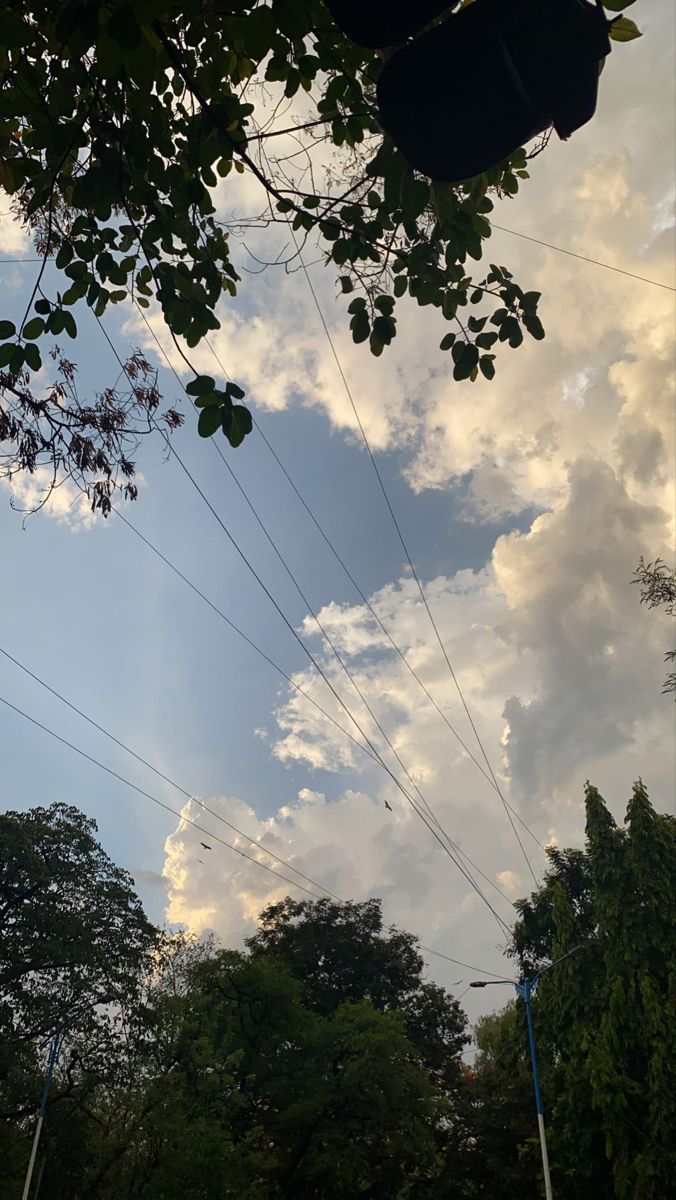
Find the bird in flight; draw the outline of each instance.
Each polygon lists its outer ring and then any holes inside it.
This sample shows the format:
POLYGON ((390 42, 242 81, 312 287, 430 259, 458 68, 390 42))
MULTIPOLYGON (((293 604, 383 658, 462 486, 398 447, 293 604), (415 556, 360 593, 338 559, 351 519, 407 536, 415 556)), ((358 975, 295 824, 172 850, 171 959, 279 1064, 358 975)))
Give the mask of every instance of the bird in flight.
POLYGON ((390 805, 387 801, 388 800, 384 800, 384 803, 387 810, 391 812, 393 811, 390 805))
POLYGON ((203 842, 200 842, 201 846, 206 850, 211 850, 212 848, 211 846, 203 842))

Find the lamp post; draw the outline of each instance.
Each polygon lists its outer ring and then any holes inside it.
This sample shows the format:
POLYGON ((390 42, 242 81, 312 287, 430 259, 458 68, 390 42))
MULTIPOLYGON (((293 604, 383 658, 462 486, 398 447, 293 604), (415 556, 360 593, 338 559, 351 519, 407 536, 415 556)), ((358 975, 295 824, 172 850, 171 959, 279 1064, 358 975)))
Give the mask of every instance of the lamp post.
POLYGON ((22 1195, 22 1200, 28 1200, 29 1192, 50 1090, 54 1071, 57 1064, 64 1036, 67 1031, 88 1009, 100 1004, 110 1002, 116 998, 112 995, 106 995, 95 1000, 90 1004, 81 1006, 72 1011, 70 1015, 58 1024, 51 1039, 47 1067, 41 1102, 28 1165, 22 1195))
POLYGON ((538 971, 536 975, 529 979, 515 980, 484 980, 472 981, 469 986, 473 988, 481 988, 495 984, 508 984, 513 986, 525 1005, 538 1126, 541 1150, 546 1200, 553 1200, 542 1099, 538 1068, 537 1051, 532 1013, 532 998, 541 976, 581 948, 577 946, 538 971))

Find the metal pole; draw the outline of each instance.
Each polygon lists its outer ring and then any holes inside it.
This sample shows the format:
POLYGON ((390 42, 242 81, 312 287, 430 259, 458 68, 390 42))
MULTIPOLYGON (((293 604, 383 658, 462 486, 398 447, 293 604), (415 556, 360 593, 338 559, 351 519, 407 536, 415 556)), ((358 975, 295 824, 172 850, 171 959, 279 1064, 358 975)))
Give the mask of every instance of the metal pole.
POLYGON ((40 1190, 46 1163, 46 1155, 43 1155, 36 1182, 35 1192, 34 1190, 33 1200, 37 1200, 40 1190))
POLYGON ((539 972, 530 979, 514 980, 480 980, 469 982, 471 988, 482 988, 493 985, 508 983, 515 987, 516 992, 524 1001, 526 1010, 528 1034, 535 1095, 537 1116, 542 1158, 546 1200, 553 1200, 542 1101, 539 1078, 536 1045, 531 1006, 531 998, 541 976, 582 948, 582 945, 577 945, 552 962, 541 968, 539 972))
POLYGON ((538 1069, 537 1053, 531 1005, 532 980, 525 980, 517 985, 517 989, 524 1001, 526 1010, 528 1034, 530 1050, 537 1116, 542 1158, 546 1200, 553 1200, 544 1119, 543 1108, 538 1069))
POLYGON ((38 1118, 37 1122, 21 1200, 28 1200, 30 1188, 39 1142, 47 1106, 48 1097, 54 1071, 60 1048, 62 1032, 60 1026, 55 1034, 50 1047, 47 1070, 38 1118))

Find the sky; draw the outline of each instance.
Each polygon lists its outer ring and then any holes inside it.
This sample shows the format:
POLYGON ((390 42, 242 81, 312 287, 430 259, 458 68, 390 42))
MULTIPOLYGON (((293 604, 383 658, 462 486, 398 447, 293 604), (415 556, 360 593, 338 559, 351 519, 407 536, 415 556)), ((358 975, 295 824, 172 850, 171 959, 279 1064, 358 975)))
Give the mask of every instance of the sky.
MULTIPOLYGON (((10 506, 34 503, 39 479, 1 487, 2 648, 184 790, 163 781, 0 655, 1 695, 131 783, 210 831, 204 835, 4 706, 0 718, 3 808, 21 810, 59 800, 75 804, 96 820, 105 850, 132 875, 149 913, 156 921, 217 932, 228 946, 241 945, 264 905, 290 892, 289 884, 226 848, 217 837, 284 873, 283 859, 343 899, 382 898, 385 922, 409 929, 428 947, 470 965, 467 969, 425 952, 428 976, 461 995, 477 972, 514 973, 503 953, 513 899, 527 894, 546 867, 542 844, 582 845, 584 780, 595 782, 618 820, 639 774, 659 809, 674 811, 673 701, 660 693, 673 629, 662 613, 646 611, 629 582, 639 557, 673 559, 674 401, 674 13, 654 0, 642 0, 632 12, 645 34, 640 41, 616 47, 602 77, 598 115, 566 143, 553 139, 518 196, 496 206, 495 228, 486 259, 508 266, 525 288, 539 290, 547 338, 501 354, 494 382, 454 383, 438 344, 445 330, 430 311, 399 303, 397 339, 378 361, 352 342, 332 273, 317 263, 309 268, 319 303, 437 627, 501 794, 513 810, 517 839, 433 630, 359 433, 350 401, 303 272, 274 269, 245 276, 239 300, 224 302, 213 343, 192 353, 199 370, 227 373, 245 385, 257 422, 377 615, 436 703, 429 701, 323 540, 258 434, 225 458, 270 532, 268 542, 213 446, 198 439, 191 414, 174 440, 178 451, 327 678, 322 678, 177 464, 159 442, 146 441, 138 456, 140 499, 123 510, 134 526, 304 691, 297 691, 118 518, 93 518, 78 496, 61 487, 50 505, 27 520, 10 506), (412 790, 401 763, 452 839, 481 871, 482 900, 417 816, 391 776, 412 790), (310 702, 360 737, 325 680, 347 703, 392 773, 382 769, 310 702), (528 241, 535 238, 668 286, 659 287, 528 241), (328 634, 370 709, 329 649, 328 634)), ((141 345, 157 368, 166 401, 180 397, 179 384, 133 309, 105 321, 118 351, 141 345)), ((83 386, 105 386, 118 372, 111 351, 85 312, 76 350, 83 386)), ((4 317, 22 316, 35 266, 0 263, 4 317)), ((218 191, 223 213, 255 211, 261 200, 247 181, 218 191)), ((0 258, 31 256, 28 238, 7 215, 0 217, 0 258)), ((278 232, 253 235, 236 250, 241 263, 280 245, 278 232)), ((462 997, 472 1019, 509 998, 496 988, 462 997)), ((168 346, 169 360, 185 381, 185 367, 168 346)))

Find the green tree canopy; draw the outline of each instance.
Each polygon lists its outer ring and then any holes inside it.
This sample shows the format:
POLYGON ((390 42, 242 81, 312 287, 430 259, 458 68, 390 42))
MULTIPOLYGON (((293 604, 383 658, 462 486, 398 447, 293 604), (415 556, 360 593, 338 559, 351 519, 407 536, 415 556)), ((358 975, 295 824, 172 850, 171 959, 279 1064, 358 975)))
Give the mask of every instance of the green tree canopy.
MULTIPOLYGON (((437 1196, 436 1184, 458 1142, 459 1051, 466 1040, 464 1015, 443 990, 423 981, 415 938, 394 929, 383 931, 379 903, 294 908, 290 900, 265 912, 259 935, 246 953, 220 949, 214 939, 198 941, 184 934, 161 938, 147 920, 124 872, 115 868, 96 841, 94 824, 72 807, 57 805, 23 814, 6 813, 0 823, 5 932, 0 961, 6 1006, 0 1087, 0 1148, 10 1195, 20 1191, 44 1077, 46 1036, 62 1021, 67 1031, 53 1084, 41 1148, 42 1193, 52 1200, 138 1200, 172 1200, 179 1193, 198 1200, 346 1200, 390 1200, 437 1196), (283 942, 293 924, 305 934, 304 949, 290 966, 283 942), (117 998, 102 1014, 84 1008, 107 992, 117 998), (9 1013, 10 995, 16 1017, 13 1033, 9 1013), (82 1017, 69 1025, 74 1004, 82 1017)), ((455 1177, 466 1167, 458 1153, 450 1164, 455 1177)))
POLYGON ((460 1055, 468 1040, 466 1016, 455 999, 440 986, 424 979, 424 965, 416 936, 393 927, 384 930, 380 900, 374 898, 360 903, 338 903, 329 899, 302 902, 287 898, 262 912, 257 933, 246 942, 254 958, 270 957, 284 963, 302 987, 304 1002, 312 1011, 329 1015, 342 1005, 367 1001, 378 1011, 397 1015, 437 1096, 444 1101, 444 1119, 436 1123, 434 1132, 439 1171, 418 1184, 419 1197, 467 1197, 476 1168, 466 1076, 460 1055))
MULTIPOLYGON (((578 946, 579 950, 541 979, 533 1006, 542 1071, 553 1177, 558 1197, 591 1200, 604 1196, 625 1200, 665 1200, 676 1172, 676 1152, 669 1132, 675 1126, 676 998, 676 819, 653 809, 642 782, 635 784, 623 827, 617 826, 597 790, 588 784, 586 795, 587 844, 584 850, 549 850, 550 868, 539 890, 517 904, 520 915, 515 928, 513 952, 524 975, 533 975, 539 966, 578 946)), ((527 1042, 523 1008, 520 1002, 480 1029, 477 1079, 498 1094, 500 1107, 509 1114, 503 1159, 518 1173, 515 1194, 525 1186, 539 1188, 538 1158, 524 1139, 520 1158, 514 1154, 514 1135, 523 1136, 526 1111, 531 1108, 531 1136, 535 1134, 532 1098, 526 1099, 521 1063, 527 1063, 527 1042)), ((487 1150, 500 1158, 495 1123, 486 1098, 487 1150)))
POLYGON ((146 917, 128 874, 115 866, 96 839, 96 824, 74 807, 57 802, 48 808, 36 808, 23 812, 8 811, 0 815, 0 1020, 4 1029, 14 1028, 24 1039, 48 1035, 74 1008, 95 1003, 100 997, 128 993, 130 981, 139 978, 157 942, 157 932, 146 917))
MULTIPOLYGON (((282 222, 291 231, 290 256, 296 259, 308 238, 319 243, 326 260, 338 272, 353 337, 379 356, 397 334, 397 305, 405 298, 438 309, 450 326, 440 348, 451 353, 454 379, 492 378, 498 344, 517 348, 527 334, 543 338, 536 291, 524 291, 507 269, 494 263, 473 273, 491 233, 490 216, 501 197, 514 197, 527 174, 527 153, 521 148, 485 174, 456 185, 436 183, 414 172, 380 129, 374 89, 383 58, 345 39, 320 1, 195 0, 179 5, 163 0, 29 0, 7 0, 0 12, 0 187, 32 229, 42 260, 21 321, 0 320, 0 439, 10 444, 2 469, 9 474, 43 465, 75 476, 84 486, 105 485, 92 499, 106 512, 117 480, 129 487, 132 448, 144 429, 156 428, 158 397, 152 379, 139 379, 119 360, 125 382, 84 403, 73 388, 74 368, 54 342, 91 329, 92 317, 79 315, 87 305, 99 322, 111 305, 129 301, 143 310, 156 302, 187 366, 191 349, 219 325, 218 300, 237 294, 240 280, 231 237, 249 221, 282 222), (256 212, 224 221, 230 184, 240 173, 253 179, 261 194, 256 212), (60 373, 55 387, 37 396, 30 385, 46 350, 55 352, 60 373), (297 152, 295 160, 275 151, 276 139, 289 125, 297 152), (264 129, 260 124, 263 98, 274 111, 264 129), (289 108, 284 121, 275 120, 278 107, 289 108)), ((205 437, 221 430, 235 447, 253 427, 239 384, 196 374, 186 388, 200 411, 198 430, 205 437)))
MULTIPOLYGON (((73 806, 57 803, 48 807, 0 814, 0 1159, 21 1169, 26 1120, 34 1119, 41 1098, 45 1043, 60 1025, 66 1024, 77 1014, 75 1041, 78 1045, 79 1077, 100 1072, 102 1060, 112 1065, 111 1045, 116 1035, 110 1008, 96 1009, 97 1002, 115 998, 118 1013, 134 1005, 158 941, 158 933, 146 917, 127 873, 115 866, 96 839, 96 824, 73 806)), ((65 1077, 58 1090, 66 1094, 75 1086, 74 1078, 65 1077)))
POLYGON ((381 902, 377 898, 359 903, 341 903, 325 898, 315 901, 298 901, 288 898, 262 911, 257 932, 246 943, 253 957, 271 955, 281 960, 301 984, 305 1003, 315 1012, 330 1013, 341 1004, 368 1000, 379 1012, 397 1011, 405 1020, 407 1034, 420 1049, 430 1070, 457 1072, 458 1055, 467 1042, 465 1014, 447 992, 423 979, 424 965, 416 936, 396 928, 383 929, 381 902))
MULTIPOLYGON (((650 609, 663 608, 667 616, 676 617, 676 571, 670 567, 659 557, 653 562, 646 562, 642 555, 631 582, 640 584, 640 602, 650 609)), ((676 670, 668 673, 664 683, 663 694, 676 693, 676 670)), ((665 653, 665 661, 672 663, 676 662, 676 650, 670 650, 665 653)))

